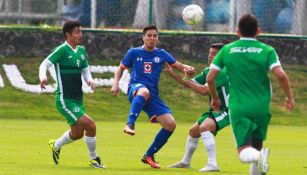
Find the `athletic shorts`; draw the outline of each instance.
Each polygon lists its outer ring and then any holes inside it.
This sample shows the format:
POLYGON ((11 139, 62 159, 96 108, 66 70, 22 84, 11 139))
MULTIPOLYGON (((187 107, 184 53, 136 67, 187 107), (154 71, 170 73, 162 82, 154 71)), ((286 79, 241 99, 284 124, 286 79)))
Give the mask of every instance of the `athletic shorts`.
MULTIPOLYGON (((170 114, 172 113, 169 107, 161 100, 159 96, 154 94, 150 94, 150 96, 143 108, 143 110, 148 116, 150 122, 154 123, 158 122, 156 120, 156 117, 164 114, 170 114)), ((128 98, 130 103, 131 103, 136 94, 137 90, 141 88, 146 88, 150 91, 151 90, 144 85, 139 83, 135 83, 130 85, 128 91, 128 98)))
POLYGON ((252 139, 256 139, 264 141, 266 138, 267 131, 269 123, 271 118, 271 114, 268 112, 255 111, 253 112, 247 112, 239 110, 234 110, 232 109, 229 111, 232 128, 235 138, 237 146, 238 147, 244 146, 244 145, 248 144, 248 140, 251 138, 252 139))
POLYGON ((78 119, 85 114, 85 109, 83 105, 83 101, 81 100, 66 99, 60 100, 60 97, 56 97, 56 107, 59 112, 66 118, 68 124, 72 126, 73 125, 75 125, 78 119))
POLYGON ((219 113, 213 112, 215 111, 209 111, 211 112, 206 112, 202 114, 200 118, 198 120, 198 124, 201 125, 205 119, 209 117, 210 118, 214 120, 216 124, 216 131, 212 134, 216 135, 218 131, 222 130, 225 127, 230 125, 230 122, 228 113, 226 111, 222 111, 219 113))

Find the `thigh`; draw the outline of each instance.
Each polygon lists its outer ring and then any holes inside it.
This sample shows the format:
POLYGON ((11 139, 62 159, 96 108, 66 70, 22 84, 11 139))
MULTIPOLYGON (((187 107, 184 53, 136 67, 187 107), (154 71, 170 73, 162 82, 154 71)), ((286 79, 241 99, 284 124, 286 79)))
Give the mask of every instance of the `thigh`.
POLYGON ((143 109, 147 114, 149 118, 150 122, 155 123, 156 121, 157 123, 156 118, 165 114, 171 114, 171 110, 170 109, 159 97, 160 96, 151 96, 148 100, 146 104, 143 109))
POLYGON ((82 101, 66 99, 56 99, 56 107, 59 112, 66 118, 68 124, 71 125, 75 125, 77 121, 78 121, 80 117, 84 115, 85 111, 82 101))

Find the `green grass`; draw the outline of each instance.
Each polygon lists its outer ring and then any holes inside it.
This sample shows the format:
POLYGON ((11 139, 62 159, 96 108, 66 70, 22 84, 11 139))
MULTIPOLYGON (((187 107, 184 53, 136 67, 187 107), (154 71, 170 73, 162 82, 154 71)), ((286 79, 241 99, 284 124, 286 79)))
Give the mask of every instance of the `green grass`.
MULTIPOLYGON (((201 140, 192 160, 192 169, 186 170, 164 168, 168 165, 174 163, 182 158, 184 152, 187 133, 191 123, 187 123, 177 122, 177 128, 175 132, 168 142, 156 156, 163 169, 156 170, 140 162, 140 159, 151 143, 156 133, 160 128, 158 124, 153 124, 141 122, 136 123, 137 134, 132 137, 127 135, 122 132, 125 121, 124 119, 120 122, 97 122, 97 149, 108 169, 104 170, 93 169, 88 166, 88 154, 83 139, 71 144, 64 146, 61 151, 60 165, 56 166, 52 163, 51 152, 47 144, 50 139, 59 137, 67 129, 67 125, 62 121, 28 120, 20 119, 11 120, 7 119, 0 119, 0 175, 17 175, 21 174, 26 175, 56 175, 102 174, 115 175, 119 174, 132 175, 141 175, 145 174, 150 175, 156 174, 162 175, 199 174, 198 170, 206 164, 207 157, 201 140)), ((271 148, 271 153, 269 158, 270 168, 269 174, 274 175, 290 175, 288 174, 302 175, 307 174, 307 127, 285 126, 270 126, 268 134, 268 140, 264 145, 271 148)), ((218 134, 216 138, 218 162, 221 170, 218 174, 225 175, 244 175, 248 174, 249 165, 240 163, 237 156, 232 135, 229 127, 218 134)))
MULTIPOLYGON (((23 92, 12 87, 9 82, 1 65, 0 72, 6 86, 0 89, 0 118, 13 118, 36 119, 59 120, 64 120, 62 116, 55 109, 54 94, 34 94, 23 92)), ((307 115, 307 85, 306 78, 307 72, 301 70, 307 70, 307 66, 289 65, 284 65, 285 69, 289 75, 296 102, 296 106, 294 110, 290 112, 284 110, 282 106, 284 101, 284 97, 281 91, 278 87, 278 83, 274 77, 272 82, 274 94, 272 101, 272 124, 281 125, 299 125, 304 126, 307 122, 306 113, 307 115)), ((172 110, 177 121, 188 122, 193 122, 204 112, 208 110, 208 97, 199 95, 192 91, 183 87, 170 77, 162 72, 159 89, 161 96, 172 110)), ((102 121, 121 121, 125 119, 129 109, 129 104, 126 95, 122 93, 116 98, 112 97, 110 90, 111 87, 101 87, 96 89, 94 94, 85 94, 85 102, 87 113, 91 115, 95 120, 102 121)), ((6 58, 0 60, 0 65, 5 64, 16 64, 27 83, 34 84, 38 84, 38 67, 42 60, 37 58, 6 58)), ((91 65, 118 65, 119 60, 102 60, 94 59, 89 61, 91 65)), ((199 73, 206 65, 204 62, 186 59, 181 61, 188 64, 194 65, 199 73)), ((94 77, 104 78, 108 78, 114 75, 107 73, 105 74, 93 74, 94 77)), ((145 121, 148 119, 143 112, 138 120, 145 121)))

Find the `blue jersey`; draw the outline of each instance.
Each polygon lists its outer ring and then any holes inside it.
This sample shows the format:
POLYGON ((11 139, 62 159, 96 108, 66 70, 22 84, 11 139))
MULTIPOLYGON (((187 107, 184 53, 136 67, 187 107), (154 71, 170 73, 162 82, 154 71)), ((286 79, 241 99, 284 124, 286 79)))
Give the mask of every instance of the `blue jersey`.
POLYGON ((164 64, 166 62, 171 65, 175 63, 176 59, 171 55, 163 49, 155 48, 154 51, 150 51, 152 52, 147 51, 141 46, 142 47, 133 48, 129 49, 124 58, 122 59, 122 63, 125 67, 130 68, 130 71, 131 77, 129 85, 133 84, 138 83, 145 85, 151 92, 151 94, 158 94, 158 84, 160 76, 161 71, 163 70, 164 64))

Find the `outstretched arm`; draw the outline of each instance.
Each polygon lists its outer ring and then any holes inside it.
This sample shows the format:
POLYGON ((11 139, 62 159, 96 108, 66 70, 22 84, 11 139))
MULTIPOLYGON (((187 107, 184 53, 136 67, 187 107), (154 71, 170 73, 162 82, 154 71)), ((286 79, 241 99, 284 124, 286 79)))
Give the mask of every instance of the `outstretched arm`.
POLYGON ((195 72, 195 68, 191 66, 184 64, 183 64, 178 61, 175 62, 175 63, 171 65, 173 67, 183 73, 188 73, 186 74, 193 75, 195 72))
POLYGON ((272 72, 278 79, 280 86, 285 94, 287 98, 286 97, 285 108, 289 110, 293 109, 293 108, 295 104, 292 93, 290 86, 290 83, 287 75, 284 71, 281 66, 277 66, 271 70, 272 72))
POLYGON ((39 68, 39 73, 40 85, 42 90, 45 89, 45 85, 47 84, 48 80, 47 81, 47 76, 46 74, 49 67, 52 66, 53 63, 51 62, 46 58, 41 64, 39 68))
POLYGON ((124 69, 126 69, 126 68, 121 62, 114 74, 114 81, 113 85, 111 89, 111 91, 113 95, 113 96, 117 96, 119 91, 119 80, 121 79, 124 69))

